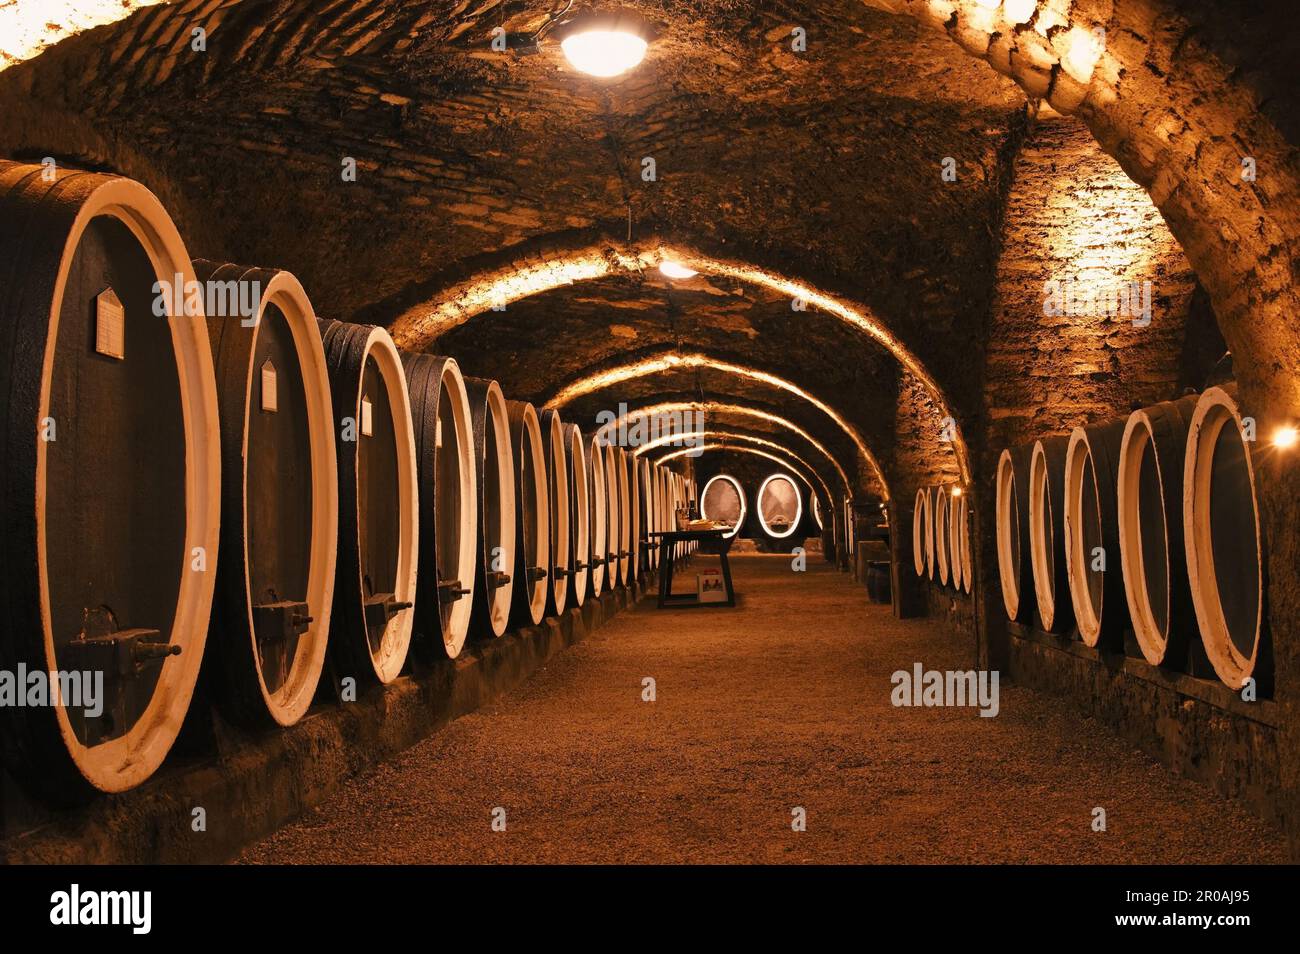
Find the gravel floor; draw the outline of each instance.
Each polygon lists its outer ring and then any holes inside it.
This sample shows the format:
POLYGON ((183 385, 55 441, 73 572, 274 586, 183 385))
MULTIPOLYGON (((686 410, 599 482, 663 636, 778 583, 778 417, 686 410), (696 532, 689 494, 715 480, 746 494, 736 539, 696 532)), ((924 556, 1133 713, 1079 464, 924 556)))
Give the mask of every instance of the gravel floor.
POLYGON ((487 709, 464 718, 371 773, 350 781, 323 806, 242 854, 242 862, 656 862, 1078 863, 1284 862, 1281 835, 1202 785, 1178 778, 1057 698, 1005 685, 997 718, 980 718, 974 708, 894 708, 890 675, 919 661, 928 669, 966 669, 970 663, 967 643, 927 620, 897 621, 840 574, 820 563, 794 574, 786 558, 753 556, 732 560, 743 604, 735 610, 658 612, 647 599, 553 661, 521 688, 487 709), (806 810, 807 831, 792 831, 792 808, 806 810), (657 701, 641 701, 645 676, 656 680, 657 701), (1107 832, 1092 831, 1093 808, 1107 812, 1107 832), (506 831, 492 830, 496 808, 504 808, 506 831))

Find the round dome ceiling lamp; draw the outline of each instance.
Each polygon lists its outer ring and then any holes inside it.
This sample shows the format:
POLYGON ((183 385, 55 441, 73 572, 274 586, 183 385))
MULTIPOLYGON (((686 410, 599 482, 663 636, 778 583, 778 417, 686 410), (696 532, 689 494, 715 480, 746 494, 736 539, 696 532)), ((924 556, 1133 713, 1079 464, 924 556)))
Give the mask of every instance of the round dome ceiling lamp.
POLYGON ((645 58, 652 35, 647 22, 634 12, 623 10, 580 12, 556 27, 556 34, 568 63, 577 71, 599 78, 614 78, 634 69, 645 58))

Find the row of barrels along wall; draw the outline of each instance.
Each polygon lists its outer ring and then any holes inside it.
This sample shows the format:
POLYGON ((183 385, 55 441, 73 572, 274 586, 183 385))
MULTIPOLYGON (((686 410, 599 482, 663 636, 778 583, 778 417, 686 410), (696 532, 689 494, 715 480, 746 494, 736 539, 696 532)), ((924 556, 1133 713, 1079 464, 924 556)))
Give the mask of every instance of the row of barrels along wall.
POLYGON ((941 586, 969 594, 973 587, 973 565, 970 532, 971 515, 966 496, 954 485, 918 488, 913 511, 912 546, 915 572, 918 577, 929 578, 941 586))
POLYGON ((0 331, 8 358, 0 364, 0 412, 6 430, 0 667, 9 672, 103 672, 106 698, 102 717, 63 704, 0 709, 0 739, 6 768, 35 795, 58 805, 138 786, 160 766, 180 731, 200 678, 229 719, 254 728, 293 725, 330 681, 377 685, 397 679, 411 654, 433 660, 457 657, 471 633, 491 638, 633 581, 658 560, 647 532, 666 529, 694 490, 686 477, 585 437, 556 413, 506 399, 496 382, 464 377, 452 358, 400 353, 383 328, 318 319, 301 284, 287 272, 191 260, 168 213, 146 188, 125 178, 0 161, 0 331), (255 283, 261 288, 254 315, 209 318, 191 288, 255 283), (180 278, 176 297, 155 294, 180 278))
POLYGON ((1264 602, 1266 566, 1254 480, 1253 443, 1248 440, 1234 384, 1228 383, 1189 397, 1136 410, 1126 420, 1085 428, 1002 452, 997 474, 997 545, 1002 593, 1009 618, 1062 634, 1075 627, 1087 646, 1123 651, 1127 632, 1148 663, 1199 676, 1214 676, 1233 689, 1241 689, 1251 677, 1266 692, 1273 676, 1264 602))

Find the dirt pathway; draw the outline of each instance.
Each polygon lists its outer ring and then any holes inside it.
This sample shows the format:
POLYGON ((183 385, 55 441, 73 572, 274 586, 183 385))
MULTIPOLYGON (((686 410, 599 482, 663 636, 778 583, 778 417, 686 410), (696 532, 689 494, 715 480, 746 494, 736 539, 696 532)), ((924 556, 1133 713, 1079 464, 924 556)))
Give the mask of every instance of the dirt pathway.
POLYGON ((1014 686, 1002 686, 1000 715, 981 719, 974 708, 894 708, 890 674, 919 662, 931 670, 969 667, 967 643, 929 621, 896 621, 884 607, 870 605, 849 579, 820 563, 796 575, 785 558, 754 556, 733 560, 743 604, 735 610, 659 612, 648 599, 557 658, 519 690, 420 744, 374 772, 351 781, 322 807, 243 854, 244 862, 1260 862, 1285 860, 1281 836, 1202 785, 1179 779, 1058 699, 1014 686), (1092 831, 1093 808, 1107 812, 1107 832, 1092 831), (792 831, 793 808, 806 810, 807 831, 792 831), (644 677, 655 679, 656 701, 642 702, 644 677), (493 831, 493 809, 504 808, 506 831, 493 831))

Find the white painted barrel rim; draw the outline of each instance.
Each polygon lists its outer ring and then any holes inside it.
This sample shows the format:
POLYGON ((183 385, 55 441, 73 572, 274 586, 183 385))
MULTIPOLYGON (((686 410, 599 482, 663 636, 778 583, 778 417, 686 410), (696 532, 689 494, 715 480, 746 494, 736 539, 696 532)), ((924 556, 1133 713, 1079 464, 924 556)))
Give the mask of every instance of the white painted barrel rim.
POLYGON ((717 482, 729 484, 736 494, 740 505, 739 514, 735 526, 729 531, 723 533, 723 538, 732 538, 739 532, 745 521, 747 514, 747 500, 742 487, 737 479, 726 473, 717 473, 706 481, 700 499, 700 510, 702 519, 712 519, 706 511, 703 502, 707 498, 710 488, 717 482))
MULTIPOLYGON (((1168 648, 1168 634, 1158 627, 1147 581, 1142 541, 1144 532, 1153 532, 1156 528, 1144 528, 1140 517, 1142 465, 1147 454, 1151 454, 1157 477, 1156 485, 1161 497, 1161 532, 1166 536, 1166 580, 1172 576, 1171 555, 1168 551, 1167 510, 1168 501, 1164 500, 1163 468, 1155 446, 1150 418, 1144 409, 1135 411, 1128 418, 1122 440, 1117 488, 1117 502, 1122 569, 1128 606, 1135 637, 1146 661, 1153 665, 1163 664, 1168 648)), ((1169 616, 1169 591, 1165 588, 1166 620, 1169 616)))
MULTIPOLYGON (((1019 522, 1020 518, 1019 495, 1028 489, 1016 487, 1014 463, 1010 449, 1004 449, 999 459, 996 482, 996 542, 1001 590, 1008 619, 1016 620, 1020 607, 1020 567, 1016 565, 1013 556, 1013 535, 1020 536, 1019 522)), ((1020 560, 1028 559, 1028 554, 1020 552, 1020 560)))
POLYGON ((950 583, 950 569, 948 555, 949 501, 947 489, 941 486, 936 488, 934 500, 934 533, 938 582, 945 586, 950 583))
MULTIPOLYGON (((397 461, 399 521, 398 559, 393 600, 414 604, 418 566, 418 468, 408 386, 400 355, 389 333, 381 327, 375 327, 369 332, 361 362, 363 367, 367 358, 373 358, 386 388, 392 414, 397 461)), ((398 611, 388 622, 378 649, 370 652, 375 675, 382 685, 396 680, 404 665, 409 651, 414 619, 413 607, 398 611)), ((361 421, 362 390, 358 389, 354 420, 361 421)), ((358 593, 364 591, 360 568, 357 580, 358 593)))
POLYGON ((930 579, 934 579, 937 571, 934 548, 934 531, 935 525, 934 502, 934 496, 932 488, 927 487, 922 489, 925 496, 925 520, 923 528, 925 556, 925 575, 930 579))
POLYGON ((1219 678, 1232 689, 1240 689, 1254 673, 1262 637, 1264 558, 1259 523, 1259 511, 1253 463, 1250 452, 1243 441, 1243 457, 1250 494, 1257 565, 1256 615, 1251 655, 1247 656, 1238 650, 1232 638, 1223 607, 1215 568, 1209 510, 1214 453, 1220 432, 1230 424, 1240 433, 1242 426, 1241 414, 1233 395, 1222 387, 1212 387, 1204 392, 1197 404, 1189 428, 1184 465, 1184 542, 1193 603, 1205 651, 1219 678))
POLYGON ((606 497, 606 564, 607 568, 606 589, 611 590, 623 582, 620 560, 618 554, 621 538, 621 521, 620 498, 621 491, 615 446, 607 443, 604 448, 604 458, 606 497))
POLYGON ((1100 491, 1087 432, 1081 427, 1076 427, 1071 434, 1066 454, 1064 485, 1064 503, 1063 526, 1066 562, 1066 572, 1071 599, 1080 636, 1085 645, 1095 647, 1100 639, 1104 605, 1094 605, 1089 591, 1087 569, 1090 564, 1090 556, 1084 552, 1085 540, 1084 521, 1094 516, 1099 524, 1101 520, 1100 503, 1096 515, 1083 513, 1083 490, 1085 481, 1092 480, 1095 498, 1099 496, 1100 491))
POLYGON ((626 451, 620 447, 614 450, 619 486, 619 534, 618 541, 620 582, 626 586, 632 582, 631 569, 631 526, 632 516, 631 485, 626 451))
POLYGON ((628 511, 629 523, 629 541, 628 545, 629 563, 628 571, 630 581, 639 578, 640 572, 639 564, 640 542, 640 521, 641 507, 638 460, 632 453, 624 451, 624 460, 628 471, 629 499, 628 511))
MULTIPOLYGON (((299 280, 289 272, 276 271, 264 286, 255 323, 253 353, 263 314, 269 304, 276 307, 289 325, 302 374, 307 406, 312 494, 312 533, 306 599, 313 622, 299 638, 293 664, 283 685, 273 693, 268 689, 261 665, 256 666, 256 676, 268 713, 280 726, 292 726, 308 711, 323 671, 331 619, 337 557, 338 513, 338 485, 331 390, 327 363, 314 309, 299 280)), ((247 521, 247 439, 252 411, 255 369, 250 361, 245 390, 245 420, 242 428, 245 490, 243 497, 247 521)), ((250 589, 247 577, 249 560, 247 536, 243 558, 245 592, 250 589)), ((256 634, 250 602, 248 609, 249 634, 256 634)))
POLYGON ((962 586, 964 591, 969 594, 973 589, 973 560, 971 542, 971 519, 972 515, 969 502, 964 495, 962 501, 962 517, 960 539, 960 550, 962 566, 962 586))
MULTIPOLYGON (((534 490, 537 503, 533 530, 532 553, 526 555, 528 559, 526 566, 544 568, 548 575, 535 581, 529 594, 529 614, 534 626, 544 619, 547 602, 548 578, 552 573, 549 561, 550 551, 549 500, 546 465, 539 420, 535 407, 531 404, 525 404, 523 412, 523 447, 521 451, 527 453, 532 465, 534 490)), ((524 472, 523 461, 519 461, 520 481, 524 472)))
MULTIPOLYGON (((145 781, 161 764, 178 735, 197 681, 209 624, 216 573, 182 572, 169 642, 185 646, 183 652, 163 660, 155 692, 145 710, 127 734, 89 748, 77 738, 64 706, 54 707, 59 731, 73 764, 91 786, 108 793, 123 792, 145 781)), ((215 568, 219 543, 221 462, 217 391, 211 348, 201 303, 192 315, 174 314, 169 300, 167 317, 175 353, 186 445, 185 462, 186 523, 184 560, 201 547, 210 568, 215 568)), ((163 206, 149 190, 132 180, 109 178, 98 184, 82 203, 69 230, 54 287, 45 346, 37 421, 49 416, 51 382, 61 307, 66 291, 71 263, 85 230, 94 218, 110 216, 131 232, 149 258, 156 277, 171 284, 179 274, 187 284, 196 280, 192 263, 181 236, 163 206)), ((46 551, 47 443, 37 440, 35 478, 38 570, 45 657, 52 671, 56 666, 46 551)))
POLYGON ((965 512, 965 498, 957 493, 955 487, 948 495, 948 550, 952 584, 955 589, 960 590, 962 586, 961 535, 965 512))
POLYGON ((918 577, 924 577, 926 569, 925 536, 925 531, 927 520, 926 512, 929 505, 928 493, 923 487, 917 490, 914 504, 912 540, 914 569, 918 577))
POLYGON ((586 451, 581 432, 576 425, 566 425, 566 471, 570 478, 572 523, 571 546, 571 562, 573 603, 577 606, 583 605, 589 580, 590 522, 590 505, 588 479, 585 461, 586 451), (583 563, 581 568, 576 564, 583 563))
POLYGON ((1029 533, 1031 566, 1037 603, 1044 626, 1050 629, 1054 621, 1055 611, 1055 583, 1047 562, 1050 555, 1054 557, 1055 537, 1051 507, 1049 478, 1045 448, 1041 440, 1035 443, 1031 459, 1029 482, 1029 533))
MULTIPOLYGON (((487 415, 493 430, 493 446, 485 448, 485 453, 496 455, 498 470, 497 518, 500 525, 496 529, 498 541, 500 566, 510 579, 504 584, 491 588, 489 611, 491 630, 497 638, 507 631, 513 597, 517 547, 516 525, 517 521, 517 504, 514 474, 515 464, 508 409, 504 395, 496 381, 490 381, 487 390, 487 415)), ((482 554, 483 566, 491 566, 492 554, 482 554)), ((488 546, 489 538, 485 531, 484 546, 488 546)))
POLYGON ((566 444, 563 429, 563 423, 558 413, 553 412, 548 416, 550 421, 549 434, 545 436, 549 444, 548 493, 551 551, 551 595, 557 614, 563 613, 567 600, 567 594, 570 583, 567 575, 570 568, 570 507, 566 444))
POLYGON ((599 597, 605 588, 606 570, 604 561, 606 556, 607 516, 606 490, 603 460, 604 456, 597 439, 594 435, 588 444, 587 463, 591 493, 590 501, 589 554, 590 569, 589 576, 592 597, 599 597))
POLYGON ((645 531, 647 544, 646 567, 652 570, 657 567, 658 549, 656 542, 650 535, 659 531, 657 508, 658 492, 653 466, 647 458, 641 459, 643 495, 643 510, 645 517, 645 531))
MULTIPOLYGON (((440 392, 451 396, 460 488, 478 488, 470 405, 462 373, 454 359, 448 359, 442 369, 440 392)), ((459 543, 456 568, 440 568, 472 594, 477 578, 478 493, 473 490, 459 494, 459 543)), ((462 650, 468 634, 473 608, 473 598, 463 597, 454 603, 443 637, 445 651, 449 658, 456 658, 462 650)), ((449 435, 443 434, 444 448, 449 435)))
POLYGON ((802 495, 795 480, 783 473, 773 473, 764 479, 756 496, 756 504, 759 521, 764 531, 774 538, 781 539, 792 536, 798 528, 802 518, 803 512, 802 495), (794 494, 796 510, 794 519, 785 531, 777 531, 770 527, 762 511, 762 502, 770 484, 776 480, 781 480, 789 484, 794 494))

